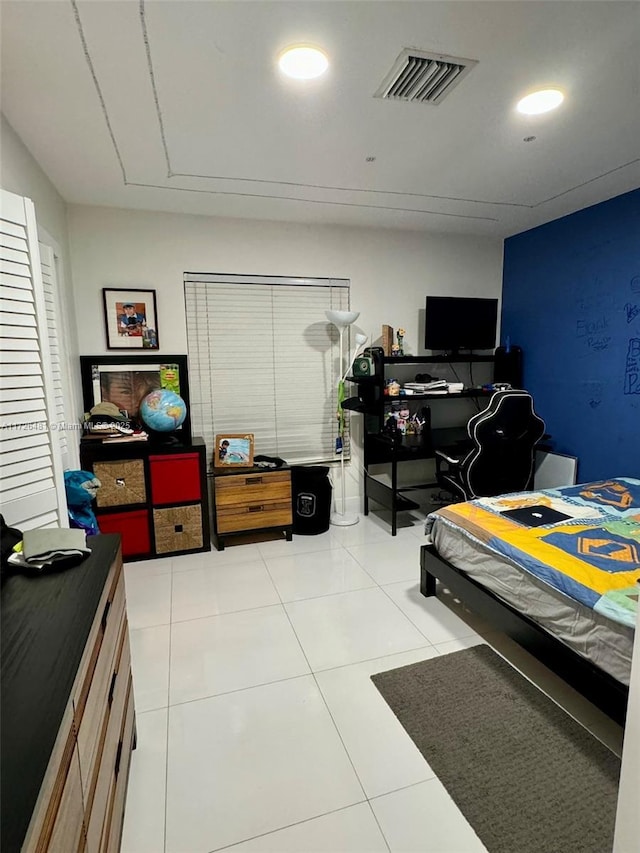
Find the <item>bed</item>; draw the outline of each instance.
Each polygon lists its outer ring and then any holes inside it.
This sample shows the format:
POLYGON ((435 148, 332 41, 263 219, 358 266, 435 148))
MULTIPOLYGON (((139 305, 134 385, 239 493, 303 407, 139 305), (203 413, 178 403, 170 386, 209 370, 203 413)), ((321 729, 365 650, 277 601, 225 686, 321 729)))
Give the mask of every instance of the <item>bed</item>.
POLYGON ((623 477, 561 488, 517 493, 453 504, 428 515, 426 523, 428 542, 421 550, 421 591, 425 596, 436 595, 436 579, 498 629, 507 633, 617 721, 623 722, 625 717, 640 577, 640 480, 623 477))

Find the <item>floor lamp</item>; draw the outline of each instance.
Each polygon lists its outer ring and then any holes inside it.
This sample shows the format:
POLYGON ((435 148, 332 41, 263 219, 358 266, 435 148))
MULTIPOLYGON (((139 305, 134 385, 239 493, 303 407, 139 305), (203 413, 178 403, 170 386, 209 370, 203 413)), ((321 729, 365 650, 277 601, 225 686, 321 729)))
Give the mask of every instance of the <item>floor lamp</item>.
MULTIPOLYGON (((339 329, 339 367, 338 406, 344 398, 344 380, 342 372, 344 368, 343 353, 343 339, 345 330, 359 317, 359 312, 335 310, 326 310, 326 318, 339 329)), ((340 453, 341 504, 340 509, 331 514, 330 523, 339 526, 349 526, 358 523, 360 517, 354 513, 347 513, 345 509, 346 498, 345 487, 344 454, 341 447, 340 453)), ((339 439, 342 440, 343 430, 343 421, 340 422, 339 439)))

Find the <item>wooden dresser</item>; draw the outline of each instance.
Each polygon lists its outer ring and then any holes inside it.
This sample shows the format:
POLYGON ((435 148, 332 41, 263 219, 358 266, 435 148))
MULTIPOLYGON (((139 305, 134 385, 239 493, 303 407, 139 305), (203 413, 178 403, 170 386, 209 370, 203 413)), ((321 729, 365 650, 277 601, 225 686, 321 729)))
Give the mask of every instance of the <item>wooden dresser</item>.
POLYGON ((289 542, 292 538, 291 472, 289 468, 282 468, 275 470, 266 470, 260 467, 249 469, 215 469, 213 479, 214 503, 214 543, 218 550, 223 550, 225 538, 235 534, 277 529, 283 530, 289 542))
POLYGON ((3 853, 42 851, 59 853, 119 851, 131 751, 135 740, 135 722, 120 538, 114 534, 87 538, 92 554, 80 566, 57 573, 33 577, 13 575, 3 579, 1 608, 2 662, 2 831, 1 846, 3 853))

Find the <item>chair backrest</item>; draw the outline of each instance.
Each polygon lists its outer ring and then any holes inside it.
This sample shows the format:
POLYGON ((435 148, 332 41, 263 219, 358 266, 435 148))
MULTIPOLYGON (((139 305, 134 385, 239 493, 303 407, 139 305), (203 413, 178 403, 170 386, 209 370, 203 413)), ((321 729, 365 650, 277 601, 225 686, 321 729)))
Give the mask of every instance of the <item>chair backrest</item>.
POLYGON ((487 408, 470 419, 468 423, 468 433, 474 444, 473 448, 461 463, 460 476, 468 493, 474 497, 491 496, 527 489, 531 484, 535 454, 535 446, 545 433, 545 422, 534 412, 532 396, 527 392, 520 390, 495 391, 487 408))

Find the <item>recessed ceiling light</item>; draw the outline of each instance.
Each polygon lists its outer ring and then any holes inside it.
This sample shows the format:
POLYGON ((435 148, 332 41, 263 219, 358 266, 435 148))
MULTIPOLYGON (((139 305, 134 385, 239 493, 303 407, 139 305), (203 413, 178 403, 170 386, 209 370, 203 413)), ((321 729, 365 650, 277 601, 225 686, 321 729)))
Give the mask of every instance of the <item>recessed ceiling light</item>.
POLYGON ((296 79, 313 79, 322 75, 327 69, 329 64, 327 55, 321 49, 307 45, 297 45, 286 49, 280 55, 278 63, 281 70, 286 75, 296 79))
POLYGON ((544 113, 557 107, 564 101, 564 95, 559 89, 546 89, 534 92, 523 98, 517 103, 517 110, 523 114, 532 115, 544 113))

